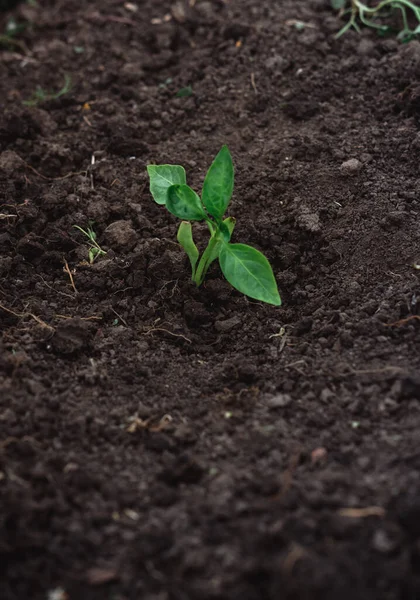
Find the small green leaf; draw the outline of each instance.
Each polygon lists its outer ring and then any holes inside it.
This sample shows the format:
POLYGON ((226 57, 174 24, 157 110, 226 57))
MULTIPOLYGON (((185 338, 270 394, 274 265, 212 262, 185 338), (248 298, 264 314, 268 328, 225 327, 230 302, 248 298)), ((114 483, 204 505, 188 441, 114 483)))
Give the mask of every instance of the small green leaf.
POLYGON ((272 269, 266 257, 259 251, 245 244, 232 244, 224 243, 221 248, 219 258, 221 269, 228 282, 239 291, 252 298, 277 306, 281 305, 281 301, 272 269))
POLYGON ((180 98, 185 97, 189 97, 193 95, 193 90, 191 86, 189 85, 178 90, 177 94, 176 92, 176 97, 180 98))
POLYGON ((234 217, 230 217, 226 219, 219 225, 219 230, 223 239, 224 242, 229 242, 231 238, 236 222, 236 220, 234 217))
POLYGON ((199 197, 194 190, 187 185, 184 184, 180 185, 173 185, 168 188, 167 195, 166 207, 172 214, 181 219, 190 221, 195 220, 199 221, 204 220, 207 216, 203 208, 199 197))
POLYGON ((347 0, 331 0, 331 5, 334 10, 339 10, 345 7, 347 0))
POLYGON ((199 252, 195 244, 193 239, 192 228, 191 223, 183 221, 180 225, 178 231, 177 235, 177 239, 180 244, 185 251, 190 261, 192 270, 192 278, 194 278, 196 267, 197 262, 199 257, 199 252))
POLYGON ((186 177, 185 170, 182 166, 176 165, 166 165, 148 165, 147 170, 150 181, 150 191, 156 203, 162 205, 166 204, 168 188, 172 185, 177 184, 186 184, 186 177))
POLYGON ((227 217, 221 224, 217 226, 213 221, 209 220, 207 222, 208 227, 211 235, 213 236, 216 232, 217 228, 221 231, 223 230, 224 234, 223 236, 226 241, 230 241, 232 234, 236 224, 236 219, 233 217, 227 217))
POLYGON ((170 78, 166 78, 164 82, 159 83, 158 87, 162 89, 163 88, 164 88, 171 83, 172 83, 172 78, 168 77, 170 78))
POLYGON ((99 252, 97 248, 93 247, 89 249, 88 256, 90 264, 93 264, 99 252))
MULTIPOLYGON (((223 236, 225 241, 230 241, 236 222, 236 220, 234 217, 230 217, 225 219, 219 228, 220 231, 224 230, 223 236)), ((219 257, 220 250, 223 242, 219 240, 212 250, 209 256, 207 263, 207 269, 211 263, 219 257)))
POLYGON ((206 175, 203 186, 202 195, 203 204, 211 216, 217 219, 221 219, 225 213, 233 192, 234 180, 234 172, 232 158, 228 148, 225 144, 215 158, 206 175))

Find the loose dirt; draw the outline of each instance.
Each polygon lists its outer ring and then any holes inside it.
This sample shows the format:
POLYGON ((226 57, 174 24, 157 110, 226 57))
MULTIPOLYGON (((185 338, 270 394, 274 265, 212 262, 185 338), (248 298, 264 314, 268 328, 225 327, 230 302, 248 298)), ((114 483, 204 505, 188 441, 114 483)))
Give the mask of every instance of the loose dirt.
MULTIPOLYGON (((0 51, 0 318, 2 333, 0 360, 0 552, 2 600, 280 600, 415 600, 420 597, 420 270, 419 182, 420 116, 420 44, 379 38, 368 30, 333 40, 342 23, 325 0, 146 1, 140 2, 59 0, 19 6, 0 17, 1 31, 10 17, 30 25, 0 51), (190 284, 188 261, 176 243, 176 220, 151 200, 145 167, 148 162, 184 164, 190 184, 199 190, 207 167, 224 142, 230 147, 236 166, 236 185, 230 213, 238 218, 235 240, 261 248, 272 264, 284 302, 278 309, 248 299, 230 288, 215 265, 200 290, 190 284), (87 241, 72 225, 87 226, 91 221, 106 255, 89 266, 87 241), (34 106, 25 105, 39 85, 50 97, 34 106), (68 74, 72 90, 55 99, 68 74), (193 94, 178 98, 176 93, 189 85, 193 94)), ((203 242, 205 230, 196 225, 198 241, 203 242)))

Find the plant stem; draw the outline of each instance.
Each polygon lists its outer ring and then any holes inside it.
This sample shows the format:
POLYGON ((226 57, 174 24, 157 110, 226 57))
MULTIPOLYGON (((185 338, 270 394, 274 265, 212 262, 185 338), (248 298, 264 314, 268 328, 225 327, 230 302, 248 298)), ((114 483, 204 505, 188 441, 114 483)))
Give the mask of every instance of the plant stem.
POLYGON ((404 28, 401 33, 406 34, 413 34, 415 30, 410 30, 408 23, 407 10, 413 11, 415 17, 420 23, 420 8, 414 4, 409 0, 383 0, 373 7, 368 6, 359 0, 351 0, 351 7, 345 12, 351 15, 347 23, 336 35, 336 40, 352 27, 359 31, 358 23, 356 22, 357 16, 364 25, 368 26, 380 31, 388 31, 388 26, 377 24, 372 20, 377 16, 381 16, 381 11, 388 6, 392 9, 396 8, 401 10, 403 20, 404 28))
POLYGON ((218 231, 212 235, 207 247, 204 251, 199 263, 193 280, 197 287, 200 286, 203 281, 207 271, 210 265, 209 259, 215 246, 219 242, 218 231))

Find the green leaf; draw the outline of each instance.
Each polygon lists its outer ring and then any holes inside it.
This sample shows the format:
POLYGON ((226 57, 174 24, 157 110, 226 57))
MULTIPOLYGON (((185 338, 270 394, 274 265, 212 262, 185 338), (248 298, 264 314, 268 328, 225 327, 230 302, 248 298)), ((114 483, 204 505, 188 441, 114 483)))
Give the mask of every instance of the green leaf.
POLYGON ((234 217, 230 217, 226 219, 219 225, 219 230, 221 234, 222 238, 224 242, 229 242, 231 238, 236 222, 236 220, 234 217))
POLYGON ((331 5, 334 10, 339 10, 345 7, 347 0, 331 0, 331 5))
POLYGON ((177 235, 177 239, 180 244, 185 251, 190 261, 192 270, 192 278, 194 278, 196 267, 197 262, 199 257, 199 252, 193 240, 192 227, 190 222, 183 221, 180 225, 178 231, 177 235))
MULTIPOLYGON (((228 217, 230 218, 225 219, 219 228, 219 231, 223 229, 224 233, 222 233, 224 239, 227 243, 231 237, 237 220, 233 217, 228 217)), ((209 256, 207 263, 207 269, 211 263, 219 257, 220 250, 223 243, 223 241, 219 240, 212 250, 209 256)))
POLYGON ((234 180, 234 172, 232 158, 228 148, 225 144, 215 158, 206 175, 203 186, 202 195, 203 204, 211 216, 217 219, 221 219, 225 213, 233 192, 234 180))
POLYGON ((89 263, 92 264, 95 260, 99 252, 97 248, 93 247, 91 248, 90 248, 88 253, 89 263))
POLYGON ((191 86, 189 85, 178 90, 177 94, 176 92, 176 97, 181 98, 185 97, 189 97, 193 95, 193 90, 191 86))
POLYGON ((169 212, 181 219, 190 221, 193 220, 201 221, 207 218, 198 195, 188 185, 182 184, 184 185, 173 185, 168 188, 166 206, 169 212))
POLYGON ((259 251, 245 244, 232 244, 224 243, 221 248, 219 258, 221 269, 228 282, 239 291, 252 298, 277 306, 281 305, 281 301, 272 269, 266 257, 259 251))
POLYGON ((223 236, 226 242, 230 241, 234 228, 236 224, 236 219, 233 217, 227 217, 221 224, 217 225, 212 221, 208 219, 207 223, 211 236, 216 233, 217 227, 221 231, 223 231, 223 236))
POLYGON ((182 166, 176 165, 166 165, 148 165, 147 170, 150 181, 150 191, 156 203, 162 205, 166 204, 168 188, 172 185, 177 184, 186 184, 186 177, 185 170, 182 166))

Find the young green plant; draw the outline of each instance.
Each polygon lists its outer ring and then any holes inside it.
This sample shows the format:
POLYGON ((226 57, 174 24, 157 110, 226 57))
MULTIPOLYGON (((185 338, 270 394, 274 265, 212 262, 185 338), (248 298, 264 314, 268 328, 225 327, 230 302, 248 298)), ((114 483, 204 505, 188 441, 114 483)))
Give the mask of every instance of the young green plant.
MULTIPOLYGON (((12 17, 10 17, 7 22, 3 33, 0 33, 0 46, 10 47, 11 48, 16 47, 20 48, 23 53, 26 54, 28 53, 28 49, 24 42, 15 38, 28 27, 29 23, 19 23, 12 17)), ((0 11, 6 9, 2 9, 2 4, 0 0, 0 11)))
POLYGON ((331 0, 331 4, 334 9, 340 10, 342 15, 350 15, 346 24, 336 35, 336 40, 351 28, 360 32, 358 20, 365 26, 375 29, 382 35, 393 31, 392 27, 376 20, 389 16, 388 9, 391 12, 395 10, 400 10, 402 21, 402 28, 396 37, 406 43, 420 34, 420 8, 412 2, 408 0, 383 0, 374 6, 368 6, 359 0, 331 0), (414 28, 410 27, 409 20, 410 13, 418 23, 414 28))
POLYGON ((56 92, 48 92, 44 90, 41 86, 37 86, 30 99, 22 102, 24 105, 30 107, 36 106, 41 103, 47 101, 51 100, 55 100, 68 93, 71 89, 72 85, 72 81, 70 76, 66 74, 64 80, 64 84, 62 88, 56 92))
POLYGON ((170 213, 182 220, 178 230, 177 239, 190 260, 192 272, 192 280, 197 286, 201 285, 211 264, 218 259, 223 275, 234 288, 251 298, 278 306, 281 302, 272 268, 264 255, 253 247, 243 244, 230 242, 236 220, 232 217, 223 218, 232 196, 234 184, 234 170, 231 154, 225 144, 216 156, 205 177, 201 198, 186 182, 186 174, 184 168, 178 165, 148 165, 147 169, 150 181, 150 191, 156 203, 165 206, 170 213), (205 221, 209 229, 210 237, 208 244, 201 256, 193 238, 191 221, 205 221))
POLYGON ((103 250, 99 245, 96 240, 96 234, 93 229, 91 224, 89 224, 86 230, 81 227, 77 225, 73 225, 73 227, 83 233, 88 239, 90 243, 89 246, 88 255, 89 263, 93 264, 97 257, 102 255, 106 255, 106 251, 103 250))

